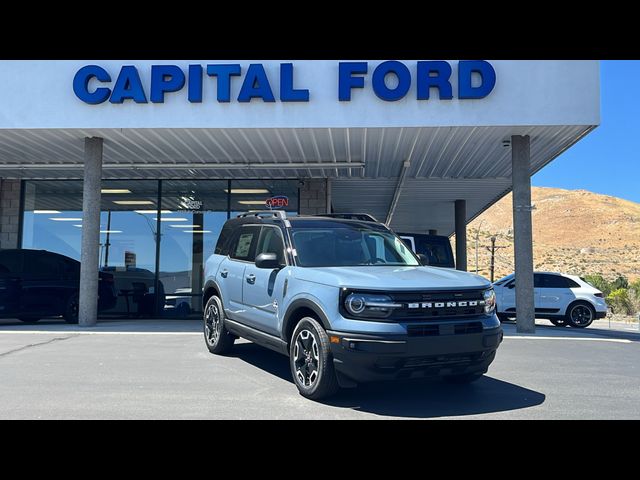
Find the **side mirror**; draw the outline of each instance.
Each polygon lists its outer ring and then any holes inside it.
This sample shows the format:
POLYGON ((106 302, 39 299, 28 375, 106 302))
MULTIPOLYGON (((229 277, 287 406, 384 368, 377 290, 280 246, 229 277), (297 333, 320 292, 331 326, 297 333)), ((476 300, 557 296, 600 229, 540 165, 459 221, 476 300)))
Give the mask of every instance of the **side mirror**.
POLYGON ((256 257, 255 262, 256 267, 262 269, 277 269, 282 268, 282 264, 278 261, 277 254, 273 253, 261 253, 256 257))
POLYGON ((430 264, 428 256, 427 256, 424 254, 417 254, 418 257, 420 261, 423 266, 427 266, 430 264))

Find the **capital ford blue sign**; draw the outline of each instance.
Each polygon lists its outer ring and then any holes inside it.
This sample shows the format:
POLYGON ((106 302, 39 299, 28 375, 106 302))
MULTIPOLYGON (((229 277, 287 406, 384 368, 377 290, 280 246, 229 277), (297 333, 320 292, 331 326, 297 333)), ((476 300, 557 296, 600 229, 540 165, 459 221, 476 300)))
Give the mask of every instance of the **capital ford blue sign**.
MULTIPOLYGON (((244 70, 240 64, 189 65, 186 70, 176 65, 151 65, 150 84, 144 85, 136 65, 123 65, 119 72, 111 72, 98 65, 88 65, 79 69, 73 78, 73 91, 80 100, 88 104, 97 105, 108 101, 113 104, 121 104, 128 100, 139 104, 154 103, 164 103, 166 96, 186 88, 189 103, 203 103, 203 90, 211 88, 210 83, 215 85, 216 101, 220 103, 236 102, 247 103, 252 101, 273 102, 309 102, 312 97, 310 90, 296 83, 294 63, 280 63, 279 78, 269 78, 263 64, 251 64, 244 70), (240 84, 239 94, 232 99, 232 84, 240 84)), ((355 89, 371 88, 377 97, 390 103, 406 98, 415 83, 416 100, 430 100, 434 94, 441 100, 450 100, 456 97, 464 100, 484 98, 492 92, 496 83, 496 72, 489 62, 476 60, 472 61, 459 61, 457 65, 457 92, 453 91, 451 80, 453 69, 450 63, 445 61, 417 61, 414 74, 405 63, 397 61, 384 61, 372 69, 368 62, 339 62, 337 72, 337 101, 350 102, 355 89)))

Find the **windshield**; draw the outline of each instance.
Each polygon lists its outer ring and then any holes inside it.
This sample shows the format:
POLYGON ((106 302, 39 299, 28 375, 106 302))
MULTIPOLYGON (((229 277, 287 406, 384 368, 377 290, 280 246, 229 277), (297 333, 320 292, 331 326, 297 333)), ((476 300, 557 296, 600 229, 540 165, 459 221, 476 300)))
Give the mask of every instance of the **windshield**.
POLYGON ((344 224, 339 227, 322 228, 322 227, 293 228, 291 232, 293 243, 297 253, 298 265, 305 267, 358 266, 420 266, 419 261, 401 239, 386 230, 369 228, 361 224, 351 225, 344 224))

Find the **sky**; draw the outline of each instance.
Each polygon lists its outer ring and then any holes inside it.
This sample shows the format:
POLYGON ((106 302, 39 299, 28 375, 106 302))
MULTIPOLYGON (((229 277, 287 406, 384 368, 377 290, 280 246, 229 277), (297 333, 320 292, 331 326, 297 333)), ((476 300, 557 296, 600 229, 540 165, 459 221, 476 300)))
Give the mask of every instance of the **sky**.
POLYGON ((532 185, 570 189, 582 189, 623 198, 640 203, 640 97, 634 93, 640 84, 640 61, 601 61, 601 125, 583 139, 536 174, 532 179, 532 185))

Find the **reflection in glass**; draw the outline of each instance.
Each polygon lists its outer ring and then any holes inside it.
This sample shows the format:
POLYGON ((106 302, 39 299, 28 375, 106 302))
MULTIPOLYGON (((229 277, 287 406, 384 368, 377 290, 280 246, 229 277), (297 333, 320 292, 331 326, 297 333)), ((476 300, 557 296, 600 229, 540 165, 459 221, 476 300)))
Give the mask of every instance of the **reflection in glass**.
MULTIPOLYGON (((283 209, 291 213, 299 211, 298 180, 135 180, 102 180, 99 265, 101 270, 113 273, 118 299, 115 307, 100 315, 127 315, 131 316, 159 314, 182 317, 201 311, 204 264, 213 251, 224 222, 230 217, 253 210, 283 209), (156 276, 158 225, 160 226, 159 268, 156 276), (162 205, 158 205, 159 193, 162 205)), ((48 250, 80 261, 82 223, 82 180, 24 181, 22 248, 48 250)))
POLYGON ((298 180, 271 180, 265 179, 263 180, 232 180, 230 187, 230 200, 231 218, 235 217, 239 214, 254 211, 261 211, 275 209, 282 210, 296 214, 299 210, 298 180))
MULTIPOLYGON (((150 315, 154 313, 155 291, 155 225, 149 216, 133 211, 143 205, 157 212, 158 182, 154 180, 136 181, 119 181, 104 180, 102 186, 100 225, 99 263, 101 271, 107 271, 113 274, 118 297, 115 307, 101 314, 150 315)), ((34 181, 25 183, 22 247, 27 248, 47 250, 80 260, 82 221, 82 181, 34 181)))
POLYGON ((183 180, 167 180, 162 182, 162 208, 164 212, 161 216, 160 280, 164 284, 167 295, 164 310, 167 315, 182 317, 201 312, 204 264, 207 258, 213 251, 223 225, 227 218, 227 195, 228 181, 224 180, 197 181, 183 180))

